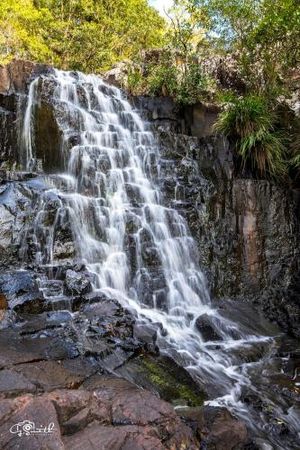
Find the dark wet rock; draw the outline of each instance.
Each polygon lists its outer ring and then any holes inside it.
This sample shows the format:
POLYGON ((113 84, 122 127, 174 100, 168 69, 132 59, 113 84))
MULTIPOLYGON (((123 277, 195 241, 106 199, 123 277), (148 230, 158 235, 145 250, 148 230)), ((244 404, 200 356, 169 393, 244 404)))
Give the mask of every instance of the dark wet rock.
POLYGON ((22 181, 13 181, 5 180, 1 186, 0 191, 0 220, 3 224, 2 231, 0 235, 0 249, 2 250, 0 254, 0 268, 6 272, 10 266, 15 270, 24 264, 24 262, 34 258, 33 246, 30 235, 26 230, 26 225, 30 226, 34 214, 33 210, 37 199, 41 194, 45 188, 43 181, 37 178, 23 177, 23 173, 18 178, 22 181))
POLYGON ((221 341, 222 337, 219 331, 217 324, 215 323, 214 322, 213 318, 206 314, 203 314, 196 319, 195 325, 196 327, 199 331, 204 341, 221 341))
POLYGON ((208 406, 203 408, 204 427, 208 430, 208 434, 203 436, 205 442, 208 449, 215 450, 226 450, 243 449, 248 440, 248 434, 247 429, 244 423, 232 416, 228 410, 224 408, 216 408, 208 406))
MULTIPOLYGON (((0 171, 0 180, 2 177, 4 181, 5 179, 5 182, 25 182, 29 180, 31 180, 37 177, 38 175, 37 173, 25 171, 18 171, 2 170, 4 171, 0 171)), ((6 186, 2 186, 2 188, 4 187, 6 186)))
POLYGON ((68 260, 74 257, 76 252, 75 253, 75 248, 72 235, 69 229, 66 230, 58 229, 55 235, 55 240, 53 250, 53 254, 56 260, 68 260))
POLYGON ((198 103, 194 105, 189 105, 185 107, 183 113, 186 125, 186 127, 191 134, 196 137, 201 138, 213 135, 214 131, 213 127, 216 122, 220 110, 218 106, 213 104, 198 103))
POLYGON ((142 256, 145 267, 149 267, 154 266, 161 265, 160 257, 159 252, 157 248, 153 246, 154 247, 145 246, 142 251, 142 256))
POLYGON ((39 74, 49 72, 50 68, 44 65, 34 63, 27 61, 15 60, 4 66, 0 66, 0 123, 1 127, 0 140, 0 168, 17 170, 23 164, 24 160, 23 155, 20 154, 18 137, 20 130, 20 115, 22 112, 24 99, 27 98, 23 95, 28 92, 28 87, 31 80, 39 74))
POLYGON ((122 317, 124 313, 124 309, 121 306, 116 300, 109 298, 104 294, 99 292, 92 292, 84 296, 81 307, 82 312, 84 312, 87 317, 91 317, 97 315, 104 317, 108 317, 115 316, 122 317))
POLYGON ((6 294, 7 298, 12 300, 15 298, 22 298, 22 296, 27 294, 38 295, 39 290, 35 274, 30 271, 17 271, 5 273, 0 276, 0 284, 2 291, 6 294))
POLYGON ((36 158, 41 160, 43 169, 44 171, 49 173, 61 170, 64 168, 64 162, 61 155, 61 133, 53 107, 49 102, 43 100, 36 105, 34 112, 35 117, 34 141, 34 146, 36 149, 36 158))
POLYGON ((44 310, 45 306, 44 298, 42 293, 39 289, 35 278, 35 274, 24 271, 13 271, 15 272, 10 272, 0 275, 0 289, 6 296, 9 307, 17 312, 30 313, 38 313, 44 310))
POLYGON ((197 239, 200 251, 200 266, 205 269, 213 295, 218 298, 230 297, 239 299, 248 297, 263 309, 268 317, 278 322, 287 331, 296 335, 300 334, 298 325, 300 312, 299 297, 299 221, 297 217, 297 195, 271 181, 253 179, 250 173, 240 170, 230 144, 222 137, 212 135, 200 125, 206 123, 210 127, 216 112, 201 107, 197 113, 194 107, 189 110, 185 121, 183 111, 170 110, 168 100, 161 99, 151 100, 141 98, 135 101, 138 109, 147 111, 147 118, 151 120, 151 112, 155 114, 159 102, 167 120, 156 125, 156 121, 152 118, 155 134, 160 144, 163 158, 160 163, 160 177, 158 181, 164 191, 166 204, 175 207, 187 220, 193 237, 197 239), (194 114, 202 117, 199 122, 193 118, 194 114), (169 122, 176 123, 176 127, 170 127, 169 122), (184 136, 190 132, 194 136, 184 136), (185 125, 179 125, 183 121, 185 125))
POLYGON ((72 270, 67 270, 66 275, 66 286, 69 293, 74 295, 78 295, 85 294, 91 291, 92 289, 91 281, 90 280, 88 275, 89 274, 76 272, 72 270))
POLYGON ((62 293, 63 295, 63 284, 61 280, 47 280, 43 285, 43 292, 45 297, 51 297, 60 296, 62 293))
POLYGON ((193 428, 203 447, 208 450, 243 450, 249 442, 249 439, 247 429, 244 423, 235 417, 225 408, 206 406, 202 408, 192 408, 178 409, 177 412, 180 417, 193 428))
POLYGON ((138 322, 134 325, 133 330, 133 334, 135 338, 147 344, 151 348, 153 349, 155 345, 157 337, 157 327, 151 324, 143 324, 138 322))
POLYGON ((254 450, 274 450, 274 448, 270 443, 263 439, 259 438, 258 438, 254 440, 255 445, 254 450))
POLYGON ((156 268, 150 267, 146 268, 142 268, 138 273, 135 280, 137 287, 138 293, 145 303, 147 305, 153 307, 155 301, 156 307, 162 309, 166 309, 167 305, 167 292, 168 292, 166 280, 164 274, 160 268, 154 267, 156 268))
POLYGON ((7 330, 0 330, 0 346, 1 352, 0 363, 0 367, 4 367, 31 361, 46 360, 51 360, 70 359, 79 356, 79 351, 76 345, 72 340, 72 335, 71 330, 67 329, 57 328, 51 326, 47 329, 41 328, 35 325, 31 330, 25 326, 26 333, 22 336, 22 326, 19 331, 7 330), (35 327, 38 330, 35 332, 35 327))
POLYGON ((20 156, 17 150, 17 128, 16 124, 17 112, 18 106, 17 97, 13 95, 4 95, 0 94, 0 124, 1 128, 0 139, 0 168, 5 170, 12 169, 16 169, 16 163, 20 160, 20 156))
POLYGON ((13 239, 13 234, 15 222, 15 217, 9 210, 5 205, 0 205, 0 221, 1 225, 0 232, 0 250, 2 255, 1 259, 5 260, 9 259, 9 254, 10 252, 9 247, 13 239))
POLYGON ((178 107, 175 103, 174 100, 169 97, 133 97, 131 101, 134 107, 139 110, 139 111, 146 120, 150 120, 155 122, 156 126, 162 126, 168 129, 179 131, 179 130, 183 124, 181 119, 178 114, 178 107))
POLYGON ((8 65, 0 67, 0 93, 7 94, 10 92, 26 92, 29 82, 35 77, 42 73, 47 73, 52 70, 49 66, 42 64, 35 63, 28 61, 20 60, 16 59, 9 63, 8 65))

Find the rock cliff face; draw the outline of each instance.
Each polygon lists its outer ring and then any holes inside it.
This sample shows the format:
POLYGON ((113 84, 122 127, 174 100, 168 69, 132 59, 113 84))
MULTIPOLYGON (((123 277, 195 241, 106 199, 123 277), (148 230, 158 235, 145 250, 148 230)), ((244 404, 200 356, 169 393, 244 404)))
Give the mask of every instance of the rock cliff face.
MULTIPOLYGON (((163 157, 160 172, 162 189, 168 202, 177 208, 187 217, 193 237, 197 239, 200 252, 200 264, 206 271, 212 293, 215 298, 227 297, 250 300, 261 305, 268 317, 278 322, 287 331, 299 336, 299 250, 299 195, 269 181, 246 178, 238 173, 230 146, 224 138, 213 136, 212 127, 218 112, 214 106, 198 105, 179 110, 169 98, 139 98, 131 99, 137 110, 153 123, 153 130, 161 145, 163 157)), ((17 168, 24 170, 22 148, 20 141, 20 121, 30 81, 39 74, 49 72, 51 68, 22 61, 14 61, 10 65, 0 68, 0 167, 2 178, 9 182, 1 185, 1 200, 0 204, 2 225, 0 232, 1 266, 6 266, 16 260, 23 228, 29 219, 27 205, 42 194, 43 188, 41 183, 30 181, 32 175, 13 171, 17 168)), ((34 131, 38 158, 43 171, 48 172, 54 171, 63 164, 59 150, 59 129, 45 94, 36 107, 36 127, 34 131)), ((57 238, 56 250, 62 259, 72 252, 72 243, 66 227, 57 238)))
MULTIPOLYGON (((22 126, 30 82, 39 74, 50 72, 51 67, 16 61, 0 70, 0 345, 0 407, 8 411, 1 426, 0 442, 3 447, 18 448, 17 437, 7 433, 7 429, 27 415, 38 421, 51 419, 56 431, 47 441, 35 441, 35 448, 94 448, 101 441, 106 449, 190 449, 202 447, 214 450, 244 448, 262 449, 269 444, 252 445, 245 425, 223 408, 202 407, 210 391, 203 380, 197 381, 170 357, 159 353, 157 336, 165 331, 160 323, 140 323, 135 314, 123 308, 117 300, 92 291, 93 276, 82 262, 76 260, 76 245, 67 211, 61 213, 61 200, 56 190, 49 189, 50 182, 61 180, 61 191, 65 183, 54 173, 64 169, 59 120, 67 112, 58 107, 54 116, 51 100, 51 78, 46 78, 33 111, 32 137, 38 162, 28 169, 24 164, 25 157, 22 142, 22 126), (187 406, 176 414, 170 404, 187 406)), ((299 208, 297 195, 269 181, 247 178, 238 172, 229 143, 222 136, 214 136, 211 128, 219 111, 212 105, 198 105, 179 110, 169 98, 139 98, 130 99, 136 110, 149 122, 160 145, 160 165, 153 159, 152 169, 164 195, 164 202, 186 217, 192 235, 199 245, 200 265, 205 269, 213 299, 225 315, 234 311, 240 323, 254 321, 253 303, 262 308, 267 317, 277 322, 289 333, 299 336, 299 208), (229 307, 220 299, 232 299, 240 307, 229 307)), ((296 356, 292 355, 285 372, 274 370, 284 388, 277 388, 277 377, 265 387, 265 392, 275 389, 287 411, 296 394, 296 356)), ((294 438, 277 419, 276 412, 248 388, 240 397, 267 417, 268 434, 285 435, 293 444, 294 438)), ((164 282, 154 248, 146 235, 141 240, 142 257, 151 274, 143 288, 151 293, 164 282)), ((208 314, 202 314, 195 322, 204 342, 222 343, 219 326, 208 314)), ((260 361, 264 345, 238 350, 237 361, 244 351, 246 361, 260 361)), ((136 254, 131 239, 137 224, 129 217, 126 227, 127 246, 136 254)), ((76 145, 76 133, 69 133, 66 148, 76 145)), ((279 347, 276 357, 290 355, 290 348, 279 347)), ((161 303, 156 305, 163 309, 166 298, 164 294, 161 303)), ((23 448, 32 448, 32 441, 28 440, 23 448)), ((149 307, 154 299, 149 294, 149 307)))
POLYGON ((299 194, 270 181, 247 178, 237 170, 234 155, 227 140, 213 135, 212 126, 217 116, 217 110, 210 106, 198 105, 179 111, 170 99, 162 98, 153 99, 145 98, 132 99, 137 107, 153 124, 153 128, 161 144, 164 158, 161 175, 161 183, 169 201, 183 212, 187 217, 193 237, 197 239, 199 246, 201 267, 205 267, 212 294, 216 298, 228 297, 243 300, 249 300, 261 306, 269 318, 276 321, 289 333, 299 336, 300 305, 299 295, 299 194))
POLYGON ((0 67, 0 124, 1 128, 0 139, 0 167, 5 169, 21 167, 23 160, 23 156, 19 146, 20 128, 20 119, 28 91, 28 87, 31 80, 39 74, 51 70, 49 67, 41 64, 36 64, 29 62, 16 60, 6 66, 0 67))
MULTIPOLYGON (((99 448, 112 449, 198 449, 200 444, 210 449, 233 448, 246 448, 250 440, 245 424, 222 408, 203 407, 203 402, 207 395, 188 373, 171 358, 160 354, 157 345, 158 323, 151 327, 137 321, 133 313, 124 309, 117 300, 92 292, 92 276, 85 266, 75 260, 74 238, 69 225, 70 217, 59 215, 60 200, 58 194, 48 189, 52 179, 44 175, 65 167, 59 151, 59 127, 49 104, 46 89, 33 110, 35 127, 32 131, 38 163, 28 169, 24 165, 25 158, 22 142, 22 126, 30 82, 38 75, 53 70, 45 66, 18 61, 0 69, 0 336, 0 408, 3 413, 0 434, 0 447, 37 449, 99 448), (18 433, 11 432, 25 417, 38 426, 53 424, 53 433, 43 436, 28 436, 22 426, 18 433), (47 251, 42 255, 41 248, 48 249, 55 264, 50 266, 47 251), (175 412, 173 405, 185 405, 184 410, 175 412)), ((193 181, 198 179, 198 172, 190 176, 191 165, 188 157, 175 168, 182 180, 181 189, 192 189, 193 181), (185 187, 185 176, 190 179, 185 187)), ((198 148, 197 139, 178 135, 178 164, 182 158, 179 154, 186 145, 190 151, 198 148)), ((169 128, 162 126, 160 133, 165 134, 166 153, 173 151, 168 142, 169 128)), ((178 129, 178 118, 162 118, 162 125, 173 122, 171 129, 178 129)), ((173 186, 167 176, 162 182, 171 199, 173 186)), ((145 253, 151 266, 153 255, 145 253)), ((192 206, 197 192, 195 186, 192 206)), ((183 211, 189 212, 182 202, 183 211)))

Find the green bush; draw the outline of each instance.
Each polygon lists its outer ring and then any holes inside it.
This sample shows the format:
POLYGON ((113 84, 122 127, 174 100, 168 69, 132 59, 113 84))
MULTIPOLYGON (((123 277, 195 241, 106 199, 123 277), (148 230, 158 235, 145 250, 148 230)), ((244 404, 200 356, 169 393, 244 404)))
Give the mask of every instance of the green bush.
POLYGON ((236 143, 236 149, 242 160, 244 166, 250 164, 253 170, 260 176, 278 176, 283 175, 286 171, 285 150, 284 139, 275 129, 276 115, 266 99, 259 95, 250 94, 243 97, 228 96, 225 101, 225 107, 222 113, 220 113, 218 120, 215 126, 215 130, 233 138, 236 143))
POLYGON ((299 177, 300 167, 300 121, 298 117, 293 123, 292 121, 292 128, 293 132, 291 133, 290 134, 290 159, 289 163, 291 168, 296 170, 299 177))
POLYGON ((300 153, 299 153, 295 155, 294 155, 290 162, 292 167, 297 168, 295 169, 300 169, 300 153))
POLYGON ((161 95, 173 97, 178 104, 194 104, 206 96, 206 91, 208 87, 208 79, 203 73, 200 65, 195 63, 188 64, 184 67, 177 65, 169 58, 168 58, 151 65, 147 68, 147 73, 144 78, 143 83, 145 92, 153 96, 161 95))
POLYGON ((181 78, 177 88, 176 99, 180 104, 193 104, 200 100, 201 97, 205 92, 208 86, 208 82, 207 78, 203 73, 200 65, 193 63, 187 66, 186 71, 181 78))
POLYGON ((149 73, 147 79, 147 83, 149 94, 154 96, 163 94, 172 96, 176 95, 177 88, 178 84, 176 68, 171 64, 164 63, 160 65, 154 65, 149 68, 149 73))
POLYGON ((130 68, 128 71, 126 86, 125 86, 129 91, 131 94, 136 95, 142 95, 144 92, 144 78, 139 68, 130 68))

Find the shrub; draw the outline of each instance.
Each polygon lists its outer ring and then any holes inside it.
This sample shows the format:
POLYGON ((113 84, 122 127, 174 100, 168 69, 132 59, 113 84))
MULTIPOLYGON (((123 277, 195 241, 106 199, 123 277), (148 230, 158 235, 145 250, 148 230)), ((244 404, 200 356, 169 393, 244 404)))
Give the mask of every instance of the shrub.
POLYGON ((132 95, 142 95, 144 91, 145 86, 144 85, 144 79, 140 69, 134 67, 130 67, 128 71, 126 83, 126 87, 132 95))
POLYGON ((172 96, 176 95, 177 88, 178 84, 177 76, 176 67, 171 64, 163 64, 161 65, 154 65, 149 68, 149 74, 147 78, 148 91, 150 95, 168 95, 172 96))
POLYGON ((282 135, 275 130, 276 116, 272 108, 264 97, 259 95, 250 94, 243 97, 237 97, 230 95, 225 99, 225 107, 223 111, 219 116, 218 120, 215 126, 215 130, 233 138, 236 143, 236 149, 242 160, 244 166, 249 164, 256 173, 260 176, 278 176, 282 175, 286 172, 285 149, 284 141, 282 135))
POLYGON ((177 102, 181 104, 193 104, 200 100, 201 97, 204 93, 208 86, 208 81, 207 77, 203 73, 200 64, 193 63, 188 65, 186 71, 181 78, 179 85, 178 83, 176 98, 177 102))
POLYGON ((297 168, 295 169, 300 169, 300 153, 299 153, 295 155, 294 155, 292 159, 291 158, 291 163, 292 167, 297 168))

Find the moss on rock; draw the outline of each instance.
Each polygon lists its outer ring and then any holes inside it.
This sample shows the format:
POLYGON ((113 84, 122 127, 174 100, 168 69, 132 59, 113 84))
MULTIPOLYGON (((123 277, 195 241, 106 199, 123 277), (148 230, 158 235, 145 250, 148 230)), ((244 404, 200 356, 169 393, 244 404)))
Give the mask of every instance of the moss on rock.
POLYGON ((178 365, 172 358, 165 356, 140 355, 140 356, 130 361, 119 370, 120 374, 126 378, 145 388, 157 393, 163 399, 175 405, 200 406, 206 398, 205 394, 192 378, 187 371, 178 365))

